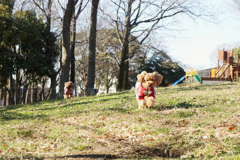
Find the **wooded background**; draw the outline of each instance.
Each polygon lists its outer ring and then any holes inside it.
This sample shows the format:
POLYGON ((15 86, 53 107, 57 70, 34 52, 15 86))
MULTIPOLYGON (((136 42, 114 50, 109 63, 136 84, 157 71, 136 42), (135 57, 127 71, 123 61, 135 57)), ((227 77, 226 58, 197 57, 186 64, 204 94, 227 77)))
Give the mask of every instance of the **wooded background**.
POLYGON ((116 86, 118 91, 121 91, 133 88, 136 81, 136 75, 143 70, 150 72, 157 71, 165 77, 161 86, 167 86, 173 83, 185 74, 183 69, 184 65, 170 57, 166 52, 163 44, 165 36, 172 36, 179 32, 178 23, 184 18, 191 20, 203 19, 207 21, 214 21, 216 11, 210 6, 205 6, 201 0, 0 0, 0 79, 1 97, 3 105, 11 105, 15 104, 39 101, 50 99, 63 98, 64 90, 64 83, 70 80, 75 84, 75 90, 80 90, 84 92, 84 95, 94 95, 94 89, 98 89, 100 85, 105 87, 107 91, 112 85, 116 86), (117 79, 117 83, 113 83, 113 79, 117 79))

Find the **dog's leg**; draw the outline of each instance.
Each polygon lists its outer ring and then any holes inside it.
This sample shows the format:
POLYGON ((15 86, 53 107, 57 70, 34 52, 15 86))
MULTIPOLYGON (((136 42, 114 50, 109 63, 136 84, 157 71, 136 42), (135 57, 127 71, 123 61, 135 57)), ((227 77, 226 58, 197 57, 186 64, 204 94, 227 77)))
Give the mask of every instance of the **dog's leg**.
POLYGON ((149 97, 145 100, 148 102, 146 102, 148 107, 150 108, 153 107, 155 99, 153 97, 149 97))
POLYGON ((139 109, 143 109, 143 100, 139 100, 138 103, 139 101, 139 109))
POLYGON ((139 109, 143 109, 147 107, 146 102, 146 100, 144 98, 143 100, 139 100, 139 109))

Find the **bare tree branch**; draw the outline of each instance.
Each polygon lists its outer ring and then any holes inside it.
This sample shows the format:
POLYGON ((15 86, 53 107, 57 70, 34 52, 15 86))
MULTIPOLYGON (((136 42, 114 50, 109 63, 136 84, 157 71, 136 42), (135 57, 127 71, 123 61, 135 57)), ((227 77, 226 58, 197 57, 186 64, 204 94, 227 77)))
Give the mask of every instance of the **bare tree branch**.
POLYGON ((61 7, 64 12, 65 12, 65 8, 61 5, 60 1, 58 0, 58 3, 60 7, 61 7))
POLYGON ((116 64, 119 70, 120 66, 119 63, 116 59, 111 56, 106 52, 103 52, 101 51, 97 48, 96 47, 97 52, 98 52, 106 56, 116 62, 116 64))
POLYGON ((78 10, 76 15, 76 19, 77 19, 81 12, 85 9, 87 5, 90 1, 91 0, 88 0, 86 4, 85 3, 84 7, 82 7, 83 1, 84 0, 81 0, 78 10))
POLYGON ((46 15, 44 16, 47 16, 47 12, 46 14, 44 7, 43 9, 35 0, 33 0, 34 4, 46 15))
MULTIPOLYGON (((118 16, 119 11, 120 7, 120 3, 123 1, 121 0, 119 2, 118 8, 117 6, 116 20, 115 22, 114 20, 116 27, 116 32, 119 38, 119 42, 120 42, 122 46, 123 44, 123 40, 122 42, 123 36, 122 38, 123 34, 123 30, 121 28, 121 34, 119 28, 119 23, 118 23, 120 19, 118 16)), ((121 24, 120 25, 121 27, 121 24)))

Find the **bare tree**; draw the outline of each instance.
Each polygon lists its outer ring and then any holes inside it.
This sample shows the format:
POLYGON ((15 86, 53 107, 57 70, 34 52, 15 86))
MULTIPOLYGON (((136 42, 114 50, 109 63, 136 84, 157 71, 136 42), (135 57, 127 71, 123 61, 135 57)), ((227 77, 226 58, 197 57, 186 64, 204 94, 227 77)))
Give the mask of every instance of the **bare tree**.
POLYGON ((208 18, 213 14, 207 12, 207 8, 203 6, 203 2, 195 0, 150 0, 152 1, 146 0, 110 0, 114 6, 110 6, 115 10, 115 18, 112 9, 109 15, 106 10, 101 9, 104 15, 113 22, 113 27, 116 28, 116 31, 119 37, 119 40, 122 46, 121 51, 121 58, 119 75, 118 82, 118 90, 123 90, 127 89, 128 79, 129 60, 133 57, 136 52, 129 52, 129 43, 137 38, 141 46, 152 32, 158 30, 163 30, 172 29, 173 23, 182 15, 187 15, 193 18, 208 18), (130 35, 134 35, 134 37, 130 37, 130 35))
POLYGON ((32 0, 35 5, 40 9, 45 16, 48 23, 48 29, 50 32, 51 28, 51 22, 52 8, 53 0, 47 0, 46 5, 47 6, 45 9, 45 6, 43 2, 39 2, 39 1, 37 2, 36 0, 32 0))
MULTIPOLYGON (((98 29, 97 33, 96 42, 95 66, 95 81, 94 83, 95 89, 98 89, 100 85, 105 87, 107 82, 108 84, 108 88, 112 86, 113 84, 114 83, 110 83, 113 79, 117 77, 118 70, 118 66, 116 64, 114 59, 108 59, 108 56, 113 56, 115 54, 117 59, 117 53, 112 53, 110 52, 116 49, 113 49, 119 45, 113 42, 116 36, 111 33, 114 31, 107 29, 98 29), (108 76, 110 82, 106 81, 106 80, 108 76)), ((88 34, 87 30, 77 33, 76 38, 78 40, 76 44, 76 54, 75 52, 76 60, 76 85, 83 91, 85 91, 87 83, 88 67, 89 46, 89 42, 87 37, 89 37, 89 33, 88 34)), ((100 28, 99 24, 98 22, 98 27, 100 28)))
POLYGON ((109 93, 110 86, 111 87, 116 85, 115 82, 118 75, 118 68, 114 61, 112 59, 108 59, 105 55, 104 57, 98 55, 98 56, 95 57, 97 58, 96 65, 97 66, 96 73, 96 79, 95 77, 96 85, 96 89, 100 89, 98 88, 103 87, 106 91, 106 93, 109 93))
POLYGON ((59 98, 63 98, 64 92, 64 83, 68 81, 69 81, 71 57, 70 46, 70 30, 71 20, 74 13, 74 9, 76 4, 78 1, 79 0, 68 0, 67 6, 65 11, 64 14, 63 20, 63 24, 62 37, 63 35, 62 42, 62 68, 60 78, 60 83, 59 98))
POLYGON ((72 28, 71 43, 71 75, 70 79, 75 85, 75 67, 76 69, 75 64, 75 49, 76 33, 76 22, 80 14, 84 9, 87 5, 90 0, 87 0, 85 4, 83 6, 83 0, 81 0, 77 10, 77 13, 75 13, 75 10, 76 6, 74 9, 74 13, 72 19, 72 28))
MULTIPOLYGON (((69 73, 70 68, 69 68, 71 65, 71 77, 70 79, 74 84, 75 80, 75 58, 74 51, 75 53, 76 29, 76 22, 80 14, 85 8, 90 0, 86 0, 86 4, 83 4, 84 0, 80 0, 79 4, 78 3, 79 0, 72 0, 67 2, 67 4, 66 8, 62 5, 60 1, 48 0, 41 1, 37 0, 24 0, 27 4, 27 2, 31 2, 35 4, 40 11, 44 14, 49 25, 49 32, 51 28, 51 27, 55 29, 59 34, 60 36, 61 34, 63 39, 61 42, 63 43, 59 46, 62 47, 62 55, 60 61, 60 69, 63 69, 60 76, 60 90, 59 94, 60 98, 63 91, 63 81, 68 81, 69 73), (51 25, 51 23, 52 19, 53 20, 57 23, 61 23, 63 27, 58 29, 51 25), (64 15, 62 17, 57 11, 56 13, 57 7, 62 9, 64 15), (71 19, 72 21, 72 27, 70 27, 71 25, 71 19), (54 9, 51 7, 55 7, 54 9), (70 33, 71 31, 71 35, 70 37, 70 33), (71 42, 70 44, 70 40, 71 38, 71 42), (71 16, 72 14, 72 17, 68 17, 71 16), (65 77, 65 79, 62 78, 65 77), (61 30, 60 32, 58 31, 61 30)), ((55 75, 50 75, 52 83, 51 84, 51 88, 53 87, 50 97, 56 98, 56 89, 54 89, 57 84, 56 79, 58 74, 60 70, 57 70, 55 75)))
POLYGON ((86 95, 94 95, 94 90, 95 72, 95 62, 96 44, 96 37, 97 21, 97 17, 98 5, 100 0, 92 0, 91 15, 90 29, 89 42, 89 51, 88 68, 88 78, 87 85, 85 91, 86 95))
POLYGON ((76 34, 76 38, 78 41, 78 43, 76 43, 75 56, 76 60, 76 68, 75 66, 76 72, 76 77, 75 84, 76 88, 80 89, 81 94, 84 95, 84 91, 86 88, 87 83, 88 65, 88 38, 86 37, 89 37, 86 30, 76 34))
MULTIPOLYGON (((96 78, 98 85, 105 86, 105 89, 109 89, 112 85, 117 85, 116 78, 118 78, 120 66, 121 56, 121 45, 118 39, 115 29, 103 28, 104 29, 99 29, 97 35, 97 60, 100 65, 96 64, 98 65, 96 72, 97 72, 97 78, 96 78), (110 82, 114 80, 114 84, 110 82)), ((139 42, 136 40, 129 43, 129 48, 130 52, 135 52, 134 57, 135 57, 134 61, 133 58, 129 64, 129 65, 131 72, 131 76, 128 76, 129 79, 133 79, 130 77, 134 76, 133 72, 137 72, 137 67, 140 65, 135 65, 140 62, 144 59, 144 58, 147 52, 143 51, 148 48, 146 47, 139 47, 139 42)), ((132 88, 132 83, 128 83, 128 88, 132 88)))

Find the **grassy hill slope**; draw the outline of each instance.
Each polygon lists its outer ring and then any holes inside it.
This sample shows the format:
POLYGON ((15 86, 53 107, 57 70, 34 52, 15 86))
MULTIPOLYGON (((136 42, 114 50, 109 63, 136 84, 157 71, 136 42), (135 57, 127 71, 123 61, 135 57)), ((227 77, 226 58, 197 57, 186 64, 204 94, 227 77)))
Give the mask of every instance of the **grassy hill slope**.
POLYGON ((232 159, 240 159, 240 83, 224 83, 211 85, 191 84, 184 86, 176 86, 156 89, 157 93, 155 107, 151 109, 138 110, 137 102, 133 90, 112 94, 90 97, 81 97, 68 100, 56 100, 26 105, 20 105, 0 108, 0 159, 8 159, 12 158, 19 159, 23 158, 34 159, 41 159, 54 157, 91 158, 114 158, 123 159, 127 158, 158 159, 179 158, 232 159))

